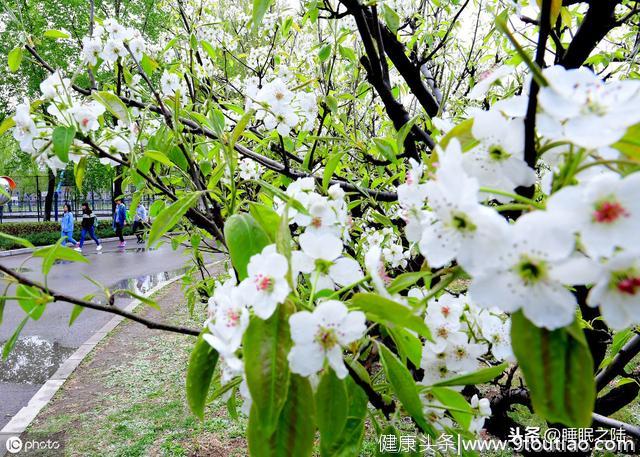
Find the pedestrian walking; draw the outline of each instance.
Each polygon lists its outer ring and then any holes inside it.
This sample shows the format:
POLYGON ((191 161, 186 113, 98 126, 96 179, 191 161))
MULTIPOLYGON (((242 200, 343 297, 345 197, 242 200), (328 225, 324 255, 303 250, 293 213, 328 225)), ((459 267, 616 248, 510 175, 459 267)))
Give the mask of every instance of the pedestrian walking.
POLYGON ((74 221, 74 217, 72 213, 68 204, 64 204, 63 209, 63 215, 61 221, 61 236, 63 239, 62 243, 68 246, 70 242, 75 248, 78 243, 73 239, 74 221))
POLYGON ((79 250, 81 250, 83 246, 85 238, 87 234, 95 241, 96 245, 96 250, 99 251, 103 248, 95 232, 96 218, 92 211, 87 202, 82 203, 82 210, 81 233, 79 245, 79 250))
POLYGON ((137 243, 140 244, 144 242, 143 235, 144 226, 146 225, 148 220, 147 211, 143 203, 139 202, 135 215, 132 230, 135 235, 137 239, 137 243))
POLYGON ((113 226, 114 230, 120 241, 119 247, 124 247, 126 244, 123 234, 124 225, 126 224, 126 208, 121 198, 117 198, 116 201, 116 208, 114 214, 113 222, 113 226))

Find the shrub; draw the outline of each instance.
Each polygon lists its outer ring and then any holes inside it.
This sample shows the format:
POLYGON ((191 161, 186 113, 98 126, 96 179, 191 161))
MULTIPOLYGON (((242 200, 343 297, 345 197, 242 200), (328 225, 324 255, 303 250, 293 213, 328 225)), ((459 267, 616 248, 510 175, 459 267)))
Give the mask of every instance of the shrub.
MULTIPOLYGON (((0 224, 0 232, 26 239, 36 246, 43 246, 56 243, 60 237, 60 224, 57 222, 28 222, 22 223, 16 222, 0 224)), ((102 220, 98 224, 96 233, 99 238, 107 238, 116 236, 111 225, 102 220)), ((0 250, 4 250, 15 249, 23 246, 10 240, 0 238, 0 250)), ((80 224, 76 222, 74 230, 74 239, 79 240, 81 229, 80 224)))

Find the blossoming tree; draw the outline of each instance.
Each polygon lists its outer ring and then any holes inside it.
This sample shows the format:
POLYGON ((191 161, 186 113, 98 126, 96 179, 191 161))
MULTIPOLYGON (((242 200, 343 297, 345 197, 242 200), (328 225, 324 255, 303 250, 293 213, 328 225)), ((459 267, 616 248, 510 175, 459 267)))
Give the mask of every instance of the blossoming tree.
MULTIPOLYGON (((251 455, 359 455, 364 435, 397 435, 408 427, 434 438, 443 432, 470 439, 484 429, 502 439, 519 423, 509 413, 515 405, 525 405, 541 419, 561 427, 619 427, 638 440, 639 429, 609 417, 635 400, 639 392, 638 374, 626 368, 640 350, 640 244, 640 83, 637 71, 639 3, 634 0, 475 0, 438 2, 334 0, 227 2, 183 2, 160 4, 167 32, 152 40, 140 29, 120 21, 113 8, 88 1, 88 24, 65 68, 54 68, 39 50, 42 40, 69 40, 67 33, 52 29, 41 38, 22 31, 21 41, 7 56, 12 73, 30 64, 46 70, 37 99, 22 99, 2 125, 41 166, 56 169, 72 162, 80 186, 90 156, 117 167, 135 202, 145 194, 156 197, 148 245, 166 242, 191 249, 193 262, 186 279, 189 307, 207 306, 208 318, 200 330, 151 321, 86 298, 70 297, 0 265, 5 278, 18 284, 17 293, 28 319, 38 319, 49 302, 66 301, 76 305, 71 321, 84 307, 120 314, 154 328, 197 337, 187 372, 187 397, 193 413, 203 418, 206 403, 223 396, 234 413, 238 394, 248 421, 248 442, 251 455), (206 252, 227 254, 230 268, 226 277, 210 277, 204 260, 206 252)), ((36 250, 46 275, 55 259, 86 261, 82 255, 59 245, 36 250)), ((7 21, 19 21, 19 10, 7 9, 7 21)))

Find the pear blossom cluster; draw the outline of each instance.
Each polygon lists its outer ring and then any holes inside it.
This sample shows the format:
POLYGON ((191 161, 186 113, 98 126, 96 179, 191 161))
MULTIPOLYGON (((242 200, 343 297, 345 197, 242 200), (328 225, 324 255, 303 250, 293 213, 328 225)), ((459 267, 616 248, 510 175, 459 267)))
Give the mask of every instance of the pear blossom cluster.
POLYGON ((135 59, 139 62, 143 57, 146 47, 145 40, 137 29, 124 26, 114 19, 110 18, 95 27, 92 34, 82 39, 82 55, 84 63, 90 66, 97 66, 100 60, 110 64, 114 64, 120 59, 125 59, 130 55, 127 46, 135 59))
POLYGON ((308 131, 313 128, 318 112, 316 97, 312 92, 294 91, 289 88, 283 79, 278 77, 260 87, 249 82, 246 90, 248 99, 246 109, 256 109, 256 118, 262 121, 267 130, 275 130, 279 134, 285 137, 289 135, 292 129, 297 128, 302 131, 308 131))
MULTIPOLYGON (((510 222, 499 210, 499 205, 514 201, 515 188, 531 186, 536 182, 536 172, 523 161, 524 140, 522 110, 514 108, 521 100, 512 104, 500 103, 488 110, 475 115, 471 132, 476 141, 463 153, 459 142, 452 138, 445 151, 440 151, 437 166, 425 182, 421 179, 425 171, 418 162, 412 162, 398 193, 408 241, 416 245, 431 267, 440 268, 456 264, 472 277, 468 292, 472 301, 483 308, 497 307, 506 313, 520 310, 536 325, 550 329, 568 325, 575 319, 577 300, 570 287, 584 285, 591 288, 586 304, 599 308, 607 324, 616 329, 639 323, 640 279, 637 268, 639 252, 635 237, 640 229, 640 211, 635 197, 640 190, 640 172, 624 176, 602 165, 578 176, 578 183, 555 190, 552 182, 547 188, 552 193, 535 209, 510 222)), ((627 127, 638 122, 638 115, 629 113, 640 88, 639 81, 603 83, 587 70, 568 70, 552 67, 543 72, 550 84, 539 92, 542 142, 563 141, 595 154, 623 137, 627 127), (585 142, 576 138, 599 132, 598 125, 604 128, 603 141, 585 142)), ((591 157, 583 163, 596 165, 591 157)), ((563 159, 555 159, 557 169, 563 159)))

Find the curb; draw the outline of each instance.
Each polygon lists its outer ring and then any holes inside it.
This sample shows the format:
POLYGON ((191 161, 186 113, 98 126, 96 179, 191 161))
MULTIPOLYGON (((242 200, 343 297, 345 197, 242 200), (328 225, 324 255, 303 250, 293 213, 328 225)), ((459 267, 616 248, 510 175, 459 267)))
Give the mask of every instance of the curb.
MULTIPOLYGON (((18 437, 24 432, 40 412, 50 401, 64 383, 91 351, 113 330, 126 318, 116 315, 90 337, 68 358, 59 366, 57 370, 30 399, 28 404, 18 411, 10 421, 0 431, 0 457, 7 453, 6 442, 12 435, 18 437)), ((144 296, 148 297, 185 276, 179 275, 158 285, 147 292, 144 296)), ((132 313, 142 302, 138 300, 133 300, 123 309, 132 313)))
MULTIPOLYGON (((34 250, 54 245, 46 245, 44 246, 37 246, 34 248, 21 248, 10 250, 0 251, 0 258, 24 254, 32 253, 34 250)), ((101 243, 106 242, 115 241, 119 239, 118 237, 112 237, 100 239, 101 243)), ((135 238, 135 235, 128 235, 123 237, 126 240, 131 240, 135 238)), ((88 240, 92 242, 94 240, 88 240)))

